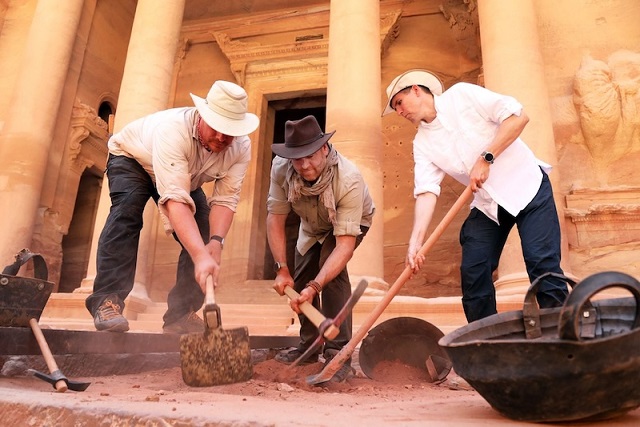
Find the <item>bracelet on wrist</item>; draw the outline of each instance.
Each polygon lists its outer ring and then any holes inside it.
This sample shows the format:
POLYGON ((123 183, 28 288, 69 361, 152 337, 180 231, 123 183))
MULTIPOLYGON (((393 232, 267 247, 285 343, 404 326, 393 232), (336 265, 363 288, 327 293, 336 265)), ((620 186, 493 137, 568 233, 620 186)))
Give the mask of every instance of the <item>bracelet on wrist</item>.
POLYGON ((313 280, 312 280, 307 283, 307 287, 309 287, 313 288, 315 292, 319 295, 320 294, 322 290, 322 287, 317 281, 313 280))

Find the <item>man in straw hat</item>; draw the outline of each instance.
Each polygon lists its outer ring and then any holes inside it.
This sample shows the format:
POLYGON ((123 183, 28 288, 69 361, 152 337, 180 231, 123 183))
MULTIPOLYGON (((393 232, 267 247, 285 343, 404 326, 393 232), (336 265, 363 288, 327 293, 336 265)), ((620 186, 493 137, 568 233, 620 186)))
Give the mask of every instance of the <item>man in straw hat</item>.
MULTIPOLYGON (((296 348, 283 351, 276 356, 276 360, 288 364, 296 360, 305 352, 318 336, 318 330, 299 310, 299 304, 307 300, 329 317, 335 317, 351 296, 351 287, 347 270, 347 263, 371 226, 374 210, 374 206, 366 184, 356 166, 336 151, 329 141, 335 132, 323 133, 315 117, 307 116, 300 120, 285 122, 285 144, 272 144, 272 150, 276 155, 272 163, 269 194, 267 204, 267 230, 269 245, 275 261, 275 288, 282 295, 285 286, 290 286, 300 293, 300 298, 291 301, 291 307, 300 315, 300 345, 296 348), (287 263, 286 250, 285 220, 292 209, 301 219, 293 264, 287 263)), ((328 363, 350 339, 352 334, 352 319, 350 314, 340 326, 340 332, 334 340, 325 343, 323 356, 328 363)), ((331 380, 341 382, 353 373, 350 363, 345 363, 331 380)), ((316 363, 319 354, 314 354, 300 363, 316 363)))
POLYGON ((143 224, 143 211, 150 197, 158 206, 165 231, 173 235, 182 248, 178 262, 176 283, 168 295, 168 309, 164 316, 164 332, 173 333, 202 332, 205 323, 195 313, 203 304, 206 279, 210 274, 217 283, 224 238, 230 227, 239 199, 240 190, 250 159, 250 139, 246 136, 255 130, 259 123, 257 116, 247 112, 247 95, 243 88, 231 82, 215 81, 205 99, 191 94, 195 107, 174 108, 154 113, 133 121, 111 137, 108 143, 109 153, 107 171, 112 206, 98 243, 97 270, 92 294, 86 299, 86 306, 93 316, 96 329, 117 332, 127 331, 130 325, 122 314, 125 299, 133 288, 140 231, 143 224), (203 183, 215 181, 212 197, 207 198, 201 188, 203 183))
MULTIPOLYGON (((388 97, 383 116, 394 111, 411 122, 418 130, 413 142, 415 169, 415 216, 405 263, 416 272, 423 266, 424 257, 417 254, 424 241, 441 190, 440 185, 446 173, 464 185, 470 185, 474 195, 470 213, 459 232, 462 249, 461 272, 462 302, 466 317, 469 322, 497 313, 492 274, 497 268, 500 256, 510 231, 515 224, 518 228, 528 275, 531 282, 545 272, 563 273, 560 266, 561 247, 559 222, 550 181, 547 174, 551 167, 537 158, 519 136, 529 120, 520 103, 512 97, 495 93, 474 84, 459 83, 444 91, 440 79, 427 70, 409 70, 393 79, 386 91, 388 97)), ((565 281, 553 278, 545 280, 536 297, 541 308, 560 306, 568 295, 565 281)))

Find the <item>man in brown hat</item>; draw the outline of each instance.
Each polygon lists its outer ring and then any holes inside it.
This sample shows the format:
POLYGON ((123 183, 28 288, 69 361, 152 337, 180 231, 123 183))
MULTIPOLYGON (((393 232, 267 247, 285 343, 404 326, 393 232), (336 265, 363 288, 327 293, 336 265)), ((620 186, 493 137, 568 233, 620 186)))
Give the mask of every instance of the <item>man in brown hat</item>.
POLYGON ((122 313, 125 299, 133 288, 139 239, 145 206, 150 197, 156 202, 166 232, 173 235, 182 248, 178 262, 176 283, 168 295, 168 309, 164 316, 163 332, 174 333, 200 332, 204 330, 204 323, 195 313, 203 304, 206 279, 210 276, 217 282, 224 239, 229 229, 238 203, 241 186, 250 160, 251 144, 247 135, 253 132, 260 123, 256 115, 247 112, 247 95, 243 88, 230 82, 216 80, 205 99, 191 94, 195 107, 173 108, 148 115, 132 122, 110 138, 107 171, 111 200, 111 209, 100 237, 97 252, 97 270, 92 293, 86 300, 86 306, 92 315, 97 330, 124 332, 130 327, 122 313), (209 181, 215 181, 212 197, 207 198, 200 186, 209 181))
MULTIPOLYGON (((366 184, 356 166, 336 151, 328 141, 335 132, 323 133, 315 117, 308 116, 300 120, 285 122, 285 144, 274 144, 271 149, 276 155, 272 164, 268 202, 267 232, 270 249, 275 260, 275 287, 282 295, 285 286, 290 286, 300 293, 300 298, 291 301, 291 307, 299 314, 301 341, 297 348, 283 351, 276 356, 276 360, 288 364, 298 359, 309 347, 318 336, 318 330, 299 310, 299 304, 307 300, 329 317, 335 317, 351 295, 351 287, 347 270, 347 263, 371 226, 374 210, 374 206, 366 184), (287 263, 286 252, 285 220, 292 209, 301 219, 293 266, 287 263)), ((352 318, 350 313, 340 327, 340 332, 334 340, 325 343, 323 355, 327 364, 352 337, 352 318)), ((345 363, 331 380, 341 382, 353 373, 350 363, 345 363)), ((300 363, 311 363, 318 360, 317 353, 300 363)))
MULTIPOLYGON (((418 129, 413 142, 415 181, 414 195, 416 199, 414 224, 409 243, 406 263, 417 273, 425 258, 417 253, 424 242, 440 191, 440 184, 446 174, 472 188, 474 195, 470 213, 459 232, 462 249, 461 273, 462 303, 467 320, 471 322, 497 313, 493 277, 510 230, 516 225, 520 236, 527 272, 531 281, 548 272, 563 274, 560 265, 560 226, 548 173, 551 167, 537 158, 520 136, 529 120, 521 104, 515 98, 493 92, 475 84, 457 83, 445 92, 439 78, 427 70, 408 70, 392 80, 387 89, 388 98, 383 115, 395 112, 408 120, 418 129)), ((551 277, 543 281, 536 298, 541 308, 561 306, 568 293, 565 281, 551 277)))

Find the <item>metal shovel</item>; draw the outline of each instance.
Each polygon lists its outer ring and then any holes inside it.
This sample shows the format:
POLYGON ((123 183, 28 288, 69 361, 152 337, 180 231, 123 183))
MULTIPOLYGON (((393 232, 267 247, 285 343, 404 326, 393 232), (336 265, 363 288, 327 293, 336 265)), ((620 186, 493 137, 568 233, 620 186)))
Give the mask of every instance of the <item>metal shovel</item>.
POLYGON ((252 377, 253 373, 248 328, 243 327, 227 330, 222 329, 220 307, 215 303, 213 277, 209 276, 206 283, 205 302, 203 313, 205 328, 203 333, 194 333, 182 335, 180 339, 180 352, 183 381, 189 386, 202 387, 219 385, 247 381, 252 377))
MULTIPOLYGON (((316 375, 308 376, 306 382, 311 385, 318 385, 329 381, 333 376, 352 355, 360 341, 364 338, 368 331, 402 287, 412 275, 412 269, 407 265, 401 274, 365 320, 351 339, 327 365, 325 365, 322 371, 316 375)), ((419 254, 425 255, 433 246, 453 220, 457 214, 462 208, 472 197, 472 191, 469 185, 456 201, 419 250, 419 254)))

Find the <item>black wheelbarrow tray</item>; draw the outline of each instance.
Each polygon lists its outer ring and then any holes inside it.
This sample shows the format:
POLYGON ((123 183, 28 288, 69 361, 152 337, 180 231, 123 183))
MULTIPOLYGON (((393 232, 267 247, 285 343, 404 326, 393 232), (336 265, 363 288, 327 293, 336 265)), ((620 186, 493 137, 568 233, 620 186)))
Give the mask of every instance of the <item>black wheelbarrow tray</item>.
POLYGON ((506 417, 519 421, 548 422, 607 419, 621 415, 640 406, 640 283, 629 275, 617 272, 601 272, 588 277, 577 284, 564 276, 548 272, 532 283, 525 297, 523 310, 501 313, 473 322, 442 337, 439 342, 449 355, 456 373, 466 380, 493 408, 506 417), (539 309, 535 297, 541 281, 551 275, 567 281, 574 288, 561 308, 539 309), (627 289, 633 297, 591 300, 594 295, 605 289, 614 287, 627 289))

